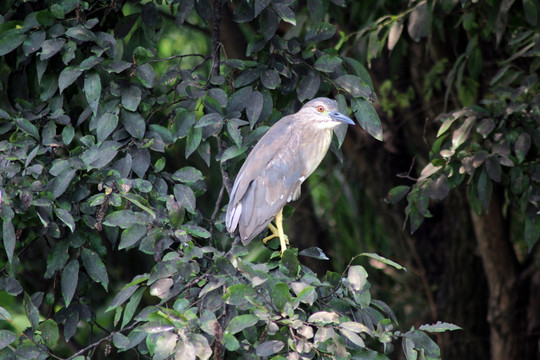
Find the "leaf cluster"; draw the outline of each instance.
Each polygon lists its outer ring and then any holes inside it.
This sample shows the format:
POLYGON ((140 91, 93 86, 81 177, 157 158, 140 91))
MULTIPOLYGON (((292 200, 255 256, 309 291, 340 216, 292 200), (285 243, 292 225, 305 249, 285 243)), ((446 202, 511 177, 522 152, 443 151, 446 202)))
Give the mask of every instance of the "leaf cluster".
MULTIPOLYGON (((370 135, 382 140, 382 125, 370 101, 376 98, 369 75, 361 63, 340 53, 328 43, 336 34, 336 27, 325 21, 323 9, 332 5, 327 1, 308 1, 307 10, 302 10, 296 1, 235 1, 234 21, 254 26, 247 50, 247 59, 222 59, 217 41, 212 52, 174 55, 163 59, 159 54, 159 40, 177 30, 187 39, 199 36, 207 40, 206 29, 214 16, 210 0, 134 2, 63 0, 7 4, 10 10, 0 17, 0 90, 0 217, 2 221, 2 274, 0 290, 20 300, 29 328, 20 328, 11 313, 18 310, 0 307, 0 315, 10 329, 0 330, 0 358, 10 359, 81 358, 92 355, 100 345, 107 343, 104 352, 132 352, 157 359, 205 359, 215 357, 332 358, 353 356, 385 358, 393 349, 392 340, 402 339, 407 358, 438 358, 438 346, 420 329, 402 333, 393 329, 397 322, 391 309, 381 301, 371 299, 366 271, 361 266, 350 266, 345 274, 328 273, 323 280, 299 263, 296 252, 289 249, 282 258, 263 262, 250 260, 246 248, 235 246, 224 228, 222 197, 229 177, 244 154, 276 119, 297 109, 302 101, 335 93, 343 112, 349 103, 359 123, 370 135), (137 272, 128 283, 121 265, 130 263, 129 256, 135 257, 137 272), (221 175, 221 196, 209 185, 217 176, 221 175), (101 339, 92 342, 84 335, 98 328, 101 339), (279 23, 291 25, 287 34, 278 33, 279 23), (216 205, 210 210, 202 205, 210 197, 216 205), (73 353, 71 344, 85 344, 73 353)), ((424 331, 454 330, 452 325, 439 325, 424 331)), ((345 6, 345 1, 333 0, 334 5, 345 6)))
MULTIPOLYGON (((467 14, 463 19, 463 26, 473 34, 487 38, 492 35, 497 42, 502 41, 506 47, 503 56, 492 76, 485 97, 475 104, 439 116, 436 121, 441 123, 430 152, 430 162, 424 166, 413 186, 400 185, 389 192, 386 200, 393 204, 407 196, 406 212, 412 232, 416 231, 424 219, 432 216, 428 206, 432 200, 439 201, 445 198, 451 190, 466 183, 469 204, 477 214, 488 212, 494 191, 503 191, 511 206, 523 214, 523 236, 530 250, 537 242, 540 235, 538 215, 539 173, 539 153, 540 139, 538 129, 538 121, 540 114, 540 99, 537 74, 540 63, 537 51, 532 50, 539 35, 538 30, 532 30, 526 26, 502 38, 501 27, 488 28, 492 33, 466 21, 472 21, 467 14)), ((464 53, 459 56, 458 61, 461 65, 451 71, 463 74, 466 62, 469 74, 481 72, 482 60, 472 53, 479 48, 470 42, 464 53), (476 60, 476 65, 470 63, 476 60)), ((527 23, 536 24, 536 19, 527 15, 527 23)), ((475 9, 470 13, 479 16, 481 9, 475 9)), ((464 91, 477 91, 475 86, 464 91)), ((459 89, 468 87, 461 84, 459 89)))

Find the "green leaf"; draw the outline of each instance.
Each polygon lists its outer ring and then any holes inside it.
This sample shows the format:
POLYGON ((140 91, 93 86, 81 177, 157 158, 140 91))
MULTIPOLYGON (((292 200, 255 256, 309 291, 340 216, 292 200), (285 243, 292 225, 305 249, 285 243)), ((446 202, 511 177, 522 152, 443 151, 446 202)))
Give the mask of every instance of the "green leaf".
MULTIPOLYGON (((471 129, 476 119, 474 116, 469 116, 457 130, 455 130, 452 136, 452 150, 457 150, 467 139, 469 135, 471 129)), ((441 133, 441 130, 438 131, 441 133)))
POLYGON ((91 69, 97 65, 103 62, 104 59, 101 57, 95 56, 91 56, 82 61, 79 65, 79 69, 82 71, 87 71, 91 69))
POLYGON ((404 198, 409 192, 411 188, 408 186, 404 185, 400 185, 400 186, 395 187, 390 190, 384 200, 386 203, 390 204, 394 204, 398 202, 404 198))
POLYGON ((120 327, 124 328, 131 320, 139 304, 143 294, 146 289, 144 288, 139 288, 130 298, 124 309, 124 312, 122 322, 122 326, 120 327))
POLYGON ((361 323, 352 321, 347 321, 339 324, 339 328, 347 330, 356 333, 363 333, 361 332, 367 333, 371 335, 373 334, 373 331, 367 326, 361 323))
POLYGON ((49 187, 53 197, 55 199, 61 196, 66 190, 70 184, 75 175, 76 171, 71 168, 66 168, 52 180, 49 187))
POLYGON ((349 93, 352 97, 356 98, 361 97, 369 101, 373 96, 373 92, 367 83, 357 76, 351 75, 342 75, 333 81, 341 88, 349 93))
POLYGON ((289 286, 285 283, 279 282, 281 283, 278 283, 272 288, 271 293, 271 298, 274 304, 279 311, 282 311, 286 303, 290 302, 291 298, 289 290, 289 286))
POLYGON ((305 256, 320 260, 329 260, 328 256, 323 252, 323 250, 317 247, 309 247, 299 252, 299 255, 305 256))
POLYGON ((280 263, 280 270, 286 275, 292 277, 296 277, 300 270, 300 266, 299 262, 295 253, 292 249, 286 249, 281 258, 280 263))
POLYGON ((146 218, 142 213, 129 210, 120 210, 112 213, 106 216, 103 224, 105 225, 115 227, 113 226, 119 227, 124 229, 132 225, 137 224, 146 224, 146 218))
POLYGON ((273 37, 277 30, 279 25, 279 20, 275 11, 270 8, 264 10, 259 18, 259 32, 262 36, 265 41, 269 40, 273 37))
POLYGON ((73 217, 70 212, 64 209, 55 207, 54 210, 59 219, 67 225, 71 231, 73 233, 75 229, 75 222, 73 217))
POLYGON ((231 334, 235 334, 247 328, 255 325, 259 320, 257 316, 250 314, 246 314, 244 315, 240 315, 232 318, 227 327, 226 331, 231 334))
POLYGON ((223 115, 219 113, 214 112, 205 115, 199 119, 195 126, 196 128, 200 128, 213 125, 219 124, 223 122, 224 117, 223 115))
POLYGON ((172 179, 176 181, 179 181, 183 183, 191 184, 201 180, 204 180, 204 175, 203 177, 202 172, 195 168, 188 166, 187 166, 178 170, 172 175, 172 179))
POLYGON ((353 111, 357 120, 362 128, 377 140, 382 141, 383 139, 383 134, 381 122, 377 113, 373 107, 368 101, 361 99, 355 99, 351 100, 353 111))
MULTIPOLYGON (((154 353, 153 360, 164 360, 170 358, 170 355, 175 352, 175 347, 177 344, 178 339, 178 335, 174 333, 170 332, 163 332, 156 336, 155 349, 154 353)), ((186 356, 186 360, 192 357, 191 356, 186 354, 186 352, 182 352, 186 356)), ((181 359, 183 356, 176 356, 175 359, 181 359)), ((182 347, 182 340, 180 340, 178 345, 182 347)), ((151 337, 147 337, 147 344, 149 339, 151 337)), ((190 344, 190 348, 194 345, 190 344)), ((191 358, 195 359, 195 357, 191 358)))
POLYGON ((438 346, 428 335, 421 331, 417 330, 413 330, 405 333, 405 338, 410 339, 413 343, 413 348, 420 352, 424 354, 426 359, 435 358, 440 358, 440 350, 438 346))
POLYGON ((69 306, 77 288, 79 272, 79 263, 77 259, 72 259, 64 268, 61 278, 61 289, 66 308, 69 306))
POLYGON ((310 27, 307 32, 305 36, 305 42, 312 42, 316 43, 322 41, 327 40, 333 37, 336 32, 336 27, 331 24, 322 22, 324 23, 320 23, 315 27, 310 27))
POLYGON ((39 314, 38 310, 34 304, 33 304, 30 296, 25 292, 24 294, 23 305, 27 316, 29 320, 33 330, 35 330, 38 328, 39 320, 39 314))
POLYGON ((109 280, 107 271, 105 266, 103 262, 97 253, 87 248, 83 248, 81 255, 83 261, 83 265, 87 272, 90 277, 95 281, 102 284, 102 285, 107 292, 109 280))
POLYGON ((113 112, 108 111, 103 114, 97 121, 96 131, 98 143, 103 143, 116 128, 118 124, 119 117, 118 116, 118 109, 114 107, 113 112))
POLYGON ((48 279, 52 277, 56 271, 62 270, 69 258, 68 250, 69 248, 69 242, 66 240, 57 241, 54 245, 52 250, 49 254, 47 260, 47 268, 44 275, 45 278, 48 279))
POLYGON ((521 133, 516 141, 514 148, 518 162, 518 163, 522 163, 525 159, 525 158, 528 153, 531 146, 531 138, 529 134, 525 132, 521 133))
MULTIPOLYGON (((127 193, 125 194, 121 194, 122 197, 128 200, 132 203, 151 216, 152 220, 156 219, 156 214, 148 204, 145 198, 137 194, 131 193, 127 193)), ((145 185, 149 185, 147 181, 142 181, 143 184, 141 186, 137 186, 138 191, 151 192, 151 186, 147 189, 145 185)))
POLYGON ((399 21, 394 21, 391 27, 390 28, 388 35, 388 40, 387 47, 389 51, 393 50, 393 49, 399 40, 401 36, 404 25, 402 20, 397 20, 399 21))
POLYGON ((199 226, 192 224, 185 224, 181 227, 188 233, 196 237, 203 238, 210 238, 211 235, 209 231, 199 226))
POLYGON ((3 220, 3 243, 6 254, 8 258, 8 262, 11 264, 14 253, 16 242, 16 237, 14 227, 11 220, 3 220))
POLYGON ((449 331, 461 330, 462 328, 456 325, 449 323, 439 321, 435 324, 429 325, 421 325, 418 329, 422 331, 426 331, 428 332, 435 333, 449 331))
POLYGON ((82 42, 91 41, 98 43, 97 38, 95 34, 91 31, 87 29, 82 26, 78 26, 67 29, 66 33, 66 36, 73 38, 82 42))
POLYGON ((408 25, 407 29, 410 36, 415 42, 419 42, 423 37, 427 36, 429 31, 428 26, 429 17, 428 6, 426 2, 419 2, 414 8, 409 17, 408 25))
POLYGON ((276 70, 270 69, 271 70, 267 70, 262 73, 260 78, 262 85, 268 89, 275 89, 281 82, 281 80, 279 74, 276 70))
POLYGON ((0 42, 0 56, 4 56, 17 48, 24 42, 27 36, 26 34, 22 33, 17 29, 1 33, 0 42))
POLYGON ((11 320, 12 318, 9 312, 4 308, 0 306, 0 320, 11 320))
POLYGON ((2 330, 4 329, 0 330, 0 350, 3 349, 12 343, 17 339, 17 335, 8 330, 2 330))
POLYGON ((224 333, 226 334, 223 334, 223 344, 227 350, 233 352, 237 350, 240 346, 239 342, 238 341, 234 335, 228 333, 224 333))
POLYGON ((246 147, 244 146, 240 147, 240 148, 235 145, 226 149, 218 160, 222 162, 232 159, 241 155, 246 152, 246 147))
POLYGON ((224 297, 227 304, 235 306, 244 304, 247 302, 246 297, 253 297, 255 294, 255 290, 250 286, 243 284, 237 284, 229 287, 224 297))
POLYGON ((40 139, 39 133, 37 127, 28 120, 25 118, 16 118, 15 121, 18 128, 24 132, 38 140, 40 139))
POLYGON ((251 130, 259 119, 261 113, 263 109, 264 101, 263 95, 258 91, 254 90, 246 106, 246 114, 248 118, 250 125, 251 130))
POLYGON ((300 81, 297 91, 297 95, 299 102, 303 102, 306 100, 314 98, 318 91, 320 86, 320 76, 310 70, 309 74, 300 81))
POLYGON ((344 338, 348 340, 355 348, 364 348, 365 346, 364 340, 358 335, 354 332, 342 328, 340 331, 344 338))
POLYGON ((179 2, 177 13, 175 18, 175 22, 178 27, 180 27, 191 12, 194 5, 194 0, 184 0, 179 2))
POLYGON ((70 144, 74 137, 75 132, 73 126, 69 125, 67 126, 65 126, 62 131, 62 140, 65 145, 69 145, 70 144))
MULTIPOLYGON (((316 69, 322 72, 330 73, 336 70, 337 67, 342 64, 342 60, 338 57, 333 55, 325 54, 318 58, 314 65, 315 69, 316 69)), ((345 75, 335 80, 342 87, 344 86, 340 84, 345 81, 344 76, 353 77, 352 75, 345 75), (340 82, 337 81, 340 80, 340 82)), ((358 78, 354 77, 356 79, 361 80, 358 78)), ((352 95, 355 96, 357 95, 352 95)))
POLYGON ((44 30, 41 30, 31 33, 29 37, 24 41, 23 46, 23 51, 25 55, 26 56, 27 56, 35 52, 41 48, 43 43, 44 42, 46 38, 46 34, 44 30))
POLYGON ((131 247, 137 244, 142 237, 146 235, 147 229, 146 225, 140 224, 132 224, 125 229, 122 233, 120 242, 117 248, 120 250, 131 247))
POLYGON ((147 88, 151 88, 153 87, 155 83, 156 75, 151 65, 152 64, 144 64, 142 65, 137 67, 137 69, 136 73, 137 77, 143 86, 147 88))
POLYGON ((146 131, 146 124, 144 119, 139 112, 133 112, 125 110, 122 110, 122 123, 128 133, 132 136, 137 139, 143 139, 146 131))
POLYGON ((185 155, 186 159, 197 149, 201 142, 202 138, 202 129, 200 128, 191 128, 187 136, 186 143, 185 155))
POLYGON ((272 3, 273 8, 281 19, 286 22, 292 24, 290 25, 296 26, 296 23, 295 14, 293 10, 284 4, 276 3, 272 3))
POLYGON ((186 209, 189 213, 195 214, 196 210, 196 200, 195 195, 192 189, 185 185, 181 184, 176 184, 173 190, 176 201, 186 209))
POLYGON ((115 309, 121 305, 126 301, 131 298, 131 297, 139 287, 138 285, 133 285, 135 286, 124 287, 120 292, 116 294, 108 308, 104 312, 108 312, 115 309))
POLYGON ((300 302, 308 304, 311 306, 316 300, 318 296, 315 287, 311 286, 308 286, 303 289, 300 292, 296 298, 297 301, 300 302))
POLYGON ((361 256, 366 256, 381 262, 387 265, 389 265, 399 270, 403 270, 406 271, 406 268, 395 262, 389 259, 383 257, 375 253, 362 253, 358 255, 361 256))
MULTIPOLYGON (((98 110, 99 100, 101 96, 101 80, 99 75, 96 71, 85 75, 84 88, 84 92, 86 96, 87 101, 95 116, 98 110)), ((102 142, 99 139, 99 126, 98 129, 98 142, 102 142)))
POLYGON ((309 316, 308 321, 308 322, 322 325, 329 324, 335 324, 339 323, 339 317, 337 313, 335 312, 322 311, 318 311, 309 316))
POLYGON ((62 93, 64 89, 65 89, 74 82, 75 82, 82 73, 82 71, 76 66, 69 66, 65 68, 64 68, 61 72, 58 79, 58 84, 60 93, 62 93))
POLYGON ((114 332, 113 338, 112 338, 114 346, 119 349, 123 349, 127 348, 130 343, 130 339, 126 336, 118 332, 116 332, 115 334, 114 332))
POLYGON ((275 354, 279 352, 283 349, 285 345, 282 341, 278 340, 269 340, 271 341, 266 341, 257 346, 256 351, 256 355, 260 357, 264 357, 269 356, 275 354))
MULTIPOLYGON (((357 76, 365 83, 367 84, 372 91, 373 93, 373 84, 370 76, 368 71, 363 64, 358 61, 358 60, 348 57, 344 57, 345 62, 346 62, 355 74, 357 76)), ((372 92, 373 96, 375 96, 374 92, 373 94, 372 92)))
POLYGON ((348 281, 354 291, 360 291, 364 286, 366 284, 368 275, 365 269, 361 266, 357 265, 354 265, 349 267, 347 278, 348 281))
POLYGON ((314 23, 317 23, 322 22, 325 14, 325 9, 323 5, 321 0, 308 0, 307 3, 308 10, 310 17, 314 23))
POLYGON ((121 96, 122 106, 128 110, 132 111, 136 111, 141 101, 142 93, 140 88, 132 85, 132 86, 122 89, 121 96))
POLYGON ((53 319, 48 319, 41 323, 39 327, 41 331, 41 336, 43 340, 45 345, 49 348, 53 348, 56 344, 58 340, 59 336, 59 332, 57 323, 53 319))
POLYGON ((242 136, 239 129, 238 125, 228 120, 227 125, 227 130, 230 136, 233 140, 237 147, 241 146, 242 144, 242 136))
POLYGON ((533 26, 537 24, 538 18, 538 5, 539 5, 538 1, 530 0, 523 0, 523 6, 525 18, 529 24, 533 25, 533 26))

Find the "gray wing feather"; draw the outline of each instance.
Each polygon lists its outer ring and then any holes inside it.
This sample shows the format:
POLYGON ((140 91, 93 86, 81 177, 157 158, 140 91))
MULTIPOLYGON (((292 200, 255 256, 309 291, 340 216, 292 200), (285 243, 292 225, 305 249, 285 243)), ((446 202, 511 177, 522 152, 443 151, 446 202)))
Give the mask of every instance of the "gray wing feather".
POLYGON ((302 162, 298 155, 292 150, 300 138, 290 131, 290 123, 295 120, 293 116, 289 116, 282 119, 271 128, 256 145, 246 160, 241 169, 232 190, 226 218, 227 231, 233 232, 238 225, 242 242, 246 244, 262 231, 289 200, 297 193, 302 181, 299 180, 304 171, 302 162))

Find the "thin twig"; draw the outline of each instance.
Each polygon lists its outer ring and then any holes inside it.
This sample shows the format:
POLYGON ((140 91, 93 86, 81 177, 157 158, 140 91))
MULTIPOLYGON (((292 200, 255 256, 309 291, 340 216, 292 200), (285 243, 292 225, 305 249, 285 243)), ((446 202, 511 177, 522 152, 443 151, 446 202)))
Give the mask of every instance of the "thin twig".
POLYGON ((120 333, 124 331, 128 331, 134 329, 139 323, 139 321, 136 321, 135 323, 125 328, 118 331, 113 332, 97 341, 80 350, 79 351, 68 358, 65 360, 71 360, 77 357, 82 355, 88 351, 93 349, 100 345, 102 343, 111 339, 116 333, 120 333))
POLYGON ((211 237, 209 238, 213 239, 214 237, 214 223, 217 217, 218 212, 221 207, 221 204, 223 197, 225 189, 225 185, 223 184, 222 184, 218 197, 216 201, 215 207, 210 220, 210 231, 211 237))
POLYGON ((407 173, 401 173, 396 175, 397 177, 402 178, 408 179, 414 181, 418 181, 418 179, 410 176, 414 166, 416 158, 413 158, 409 169, 407 173))
POLYGON ((220 52, 221 44, 220 40, 221 36, 221 20, 222 4, 222 0, 213 0, 213 23, 212 46, 212 58, 213 58, 211 74, 215 76, 219 75, 220 70, 220 52))
MULTIPOLYGON (((230 195, 232 187, 231 182, 229 175, 225 170, 223 167, 223 162, 221 162, 220 165, 220 169, 222 177, 223 184, 229 195, 230 195)), ((224 151, 224 147, 219 136, 217 136, 218 153, 222 153, 224 151)))
POLYGON ((177 59, 179 58, 182 59, 186 57, 200 57, 205 58, 208 56, 201 54, 183 54, 181 55, 174 55, 169 57, 156 59, 149 60, 148 63, 153 63, 157 62, 166 61, 177 59))

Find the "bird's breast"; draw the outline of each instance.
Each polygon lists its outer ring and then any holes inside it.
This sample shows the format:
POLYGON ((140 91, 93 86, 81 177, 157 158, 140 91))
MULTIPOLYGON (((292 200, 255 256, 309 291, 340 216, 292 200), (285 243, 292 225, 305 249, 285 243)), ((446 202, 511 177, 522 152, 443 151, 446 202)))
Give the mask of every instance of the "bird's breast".
POLYGON ((303 176, 307 178, 319 165, 328 151, 332 139, 333 129, 316 129, 313 131, 305 131, 301 139, 301 145, 300 147, 302 150, 300 154, 303 160, 304 166, 303 176))

